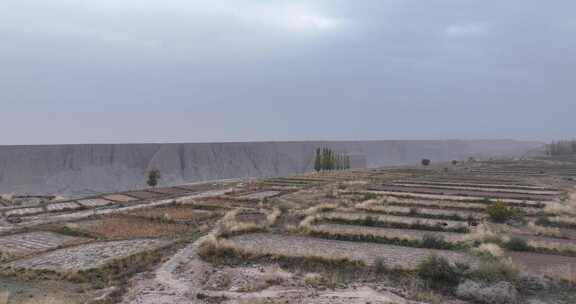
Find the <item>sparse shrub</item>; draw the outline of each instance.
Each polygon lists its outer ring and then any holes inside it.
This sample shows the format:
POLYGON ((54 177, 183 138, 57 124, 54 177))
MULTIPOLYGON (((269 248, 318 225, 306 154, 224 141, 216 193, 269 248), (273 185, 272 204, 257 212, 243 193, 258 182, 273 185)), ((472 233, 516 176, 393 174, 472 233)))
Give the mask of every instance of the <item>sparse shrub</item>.
POLYGON ((411 207, 409 211, 409 215, 414 216, 418 215, 419 213, 419 209, 415 207, 411 207))
POLYGON ((385 260, 382 258, 376 258, 374 262, 374 266, 377 273, 382 273, 386 272, 387 269, 385 264, 385 260))
POLYGON ((375 193, 369 192, 367 192, 363 194, 362 200, 364 201, 376 199, 380 196, 379 195, 375 193))
POLYGON ((478 280, 484 282, 497 282, 501 281, 512 282, 516 282, 518 279, 520 271, 516 265, 509 259, 489 259, 487 260, 482 260, 479 265, 478 268, 469 273, 468 277, 474 280, 478 280))
POLYGON ((445 239, 445 238, 440 235, 434 234, 425 234, 422 239, 422 247, 428 248, 441 249, 446 249, 451 247, 451 244, 447 243, 445 239))
POLYGON ((502 249, 497 244, 491 243, 484 243, 486 244, 481 244, 478 248, 474 248, 472 252, 476 255, 482 258, 491 259, 499 258, 503 256, 504 253, 502 249))
POLYGON ((509 241, 505 243, 505 247, 510 250, 515 251, 528 251, 531 249, 529 245, 526 240, 519 237, 512 237, 509 241))
POLYGON ((462 275, 455 266, 451 265, 447 259, 436 255, 431 255, 417 265, 417 273, 420 278, 429 284, 430 287, 435 288, 439 288, 451 286, 458 284, 462 275))
POLYGON ((486 211, 491 220, 498 223, 503 223, 507 221, 518 217, 518 212, 514 208, 510 208, 506 206, 503 202, 499 201, 493 204, 492 204, 486 208, 486 211))
POLYGON ((431 164, 431 160, 429 159, 422 159, 421 162, 422 165, 425 166, 429 166, 431 164))

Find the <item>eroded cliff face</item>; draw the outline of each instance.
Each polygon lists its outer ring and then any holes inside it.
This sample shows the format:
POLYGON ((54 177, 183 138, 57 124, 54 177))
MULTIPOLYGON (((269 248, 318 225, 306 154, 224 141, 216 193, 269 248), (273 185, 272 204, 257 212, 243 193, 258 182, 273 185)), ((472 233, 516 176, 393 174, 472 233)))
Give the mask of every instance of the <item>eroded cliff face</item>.
POLYGON ((314 151, 317 147, 326 147, 363 157, 369 167, 376 167, 418 163, 422 157, 436 161, 444 161, 466 158, 470 156, 483 157, 509 155, 520 155, 542 144, 535 142, 523 142, 507 140, 487 140, 465 141, 451 140, 447 141, 357 141, 335 142, 278 142, 230 143, 150 144, 107 144, 32 146, 0 146, 0 193, 63 193, 74 194, 122 190, 143 187, 147 169, 156 168, 162 171, 162 184, 172 184, 241 177, 279 176, 312 171, 314 151))

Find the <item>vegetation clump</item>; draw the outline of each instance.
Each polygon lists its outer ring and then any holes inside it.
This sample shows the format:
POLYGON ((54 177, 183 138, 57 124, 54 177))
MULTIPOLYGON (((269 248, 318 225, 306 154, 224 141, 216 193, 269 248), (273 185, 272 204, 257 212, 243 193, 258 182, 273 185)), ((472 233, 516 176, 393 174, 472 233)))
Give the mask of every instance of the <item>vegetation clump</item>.
POLYGON ((326 148, 317 148, 316 151, 314 166, 315 171, 319 172, 321 171, 338 170, 351 169, 351 164, 350 157, 344 153, 339 152, 335 152, 334 150, 326 148))
POLYGON ((426 282, 430 287, 435 288, 453 287, 459 283, 462 276, 462 271, 459 266, 453 265, 445 258, 435 255, 431 255, 418 264, 416 271, 419 278, 426 282))
POLYGON ((526 240, 519 237, 512 237, 509 241, 505 243, 505 247, 510 250, 515 251, 530 251, 532 247, 528 244, 526 240))
POLYGON ((153 169, 147 172, 147 185, 151 187, 155 187, 157 186, 159 181, 161 178, 161 174, 159 170, 157 169, 153 169))
POLYGON ((520 219, 521 213, 517 209, 509 207, 502 201, 499 201, 492 204, 485 209, 490 219, 494 222, 499 223, 503 223, 515 219, 520 219))

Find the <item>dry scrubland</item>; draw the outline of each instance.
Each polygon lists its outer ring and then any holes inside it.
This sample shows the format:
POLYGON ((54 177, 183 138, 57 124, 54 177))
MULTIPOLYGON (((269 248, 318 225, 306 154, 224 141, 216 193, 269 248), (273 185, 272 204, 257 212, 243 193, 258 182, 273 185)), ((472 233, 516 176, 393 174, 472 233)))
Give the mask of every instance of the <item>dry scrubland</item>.
POLYGON ((134 190, 121 193, 108 193, 72 200, 52 198, 17 203, 8 196, 2 198, 0 229, 0 299, 6 298, 9 303, 172 303, 497 303, 576 303, 576 183, 572 180, 576 163, 541 160, 468 162, 423 167, 326 172, 242 182, 190 185, 134 190))

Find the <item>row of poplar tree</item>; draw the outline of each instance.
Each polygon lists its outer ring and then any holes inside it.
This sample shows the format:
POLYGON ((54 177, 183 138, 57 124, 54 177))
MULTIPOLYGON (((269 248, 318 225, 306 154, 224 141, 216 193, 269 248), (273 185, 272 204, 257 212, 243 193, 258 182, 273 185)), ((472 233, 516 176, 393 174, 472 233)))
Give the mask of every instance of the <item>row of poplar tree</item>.
POLYGON ((546 145, 546 151, 547 155, 552 156, 563 155, 576 154, 576 140, 564 140, 562 141, 554 142, 550 144, 546 145))
POLYGON ((351 168, 350 157, 344 153, 336 152, 331 149, 327 148, 316 148, 316 154, 314 168, 316 171, 333 170, 342 170, 351 168))

